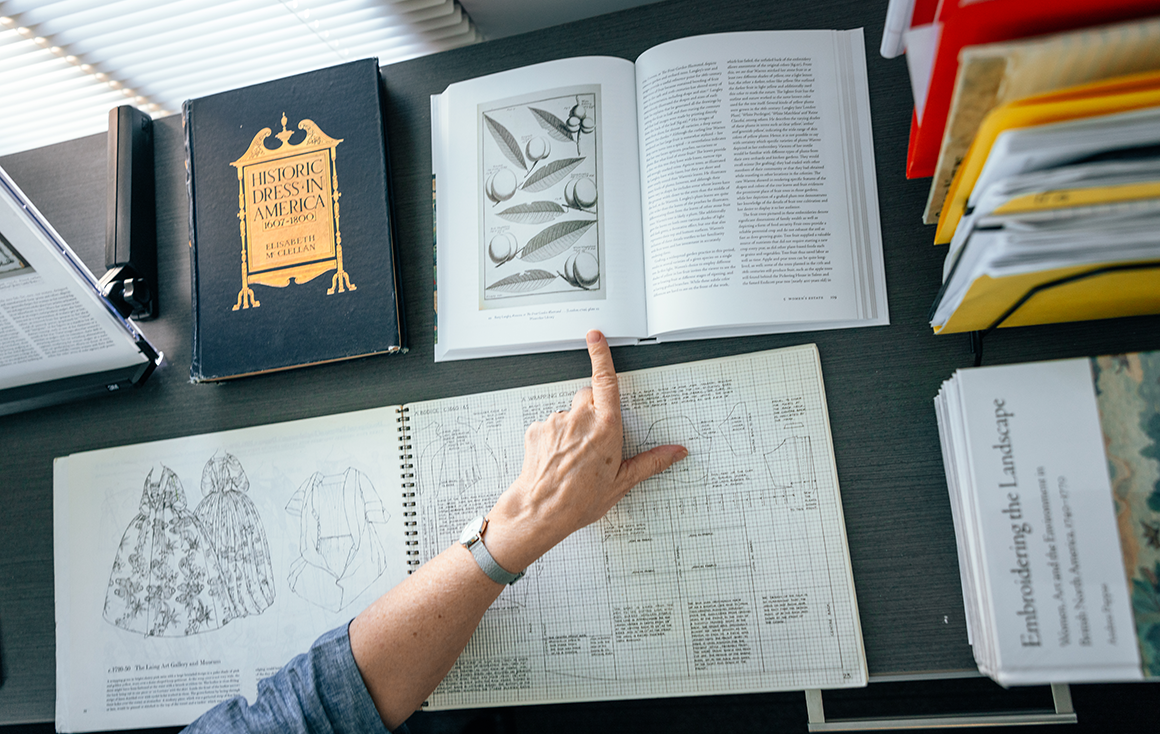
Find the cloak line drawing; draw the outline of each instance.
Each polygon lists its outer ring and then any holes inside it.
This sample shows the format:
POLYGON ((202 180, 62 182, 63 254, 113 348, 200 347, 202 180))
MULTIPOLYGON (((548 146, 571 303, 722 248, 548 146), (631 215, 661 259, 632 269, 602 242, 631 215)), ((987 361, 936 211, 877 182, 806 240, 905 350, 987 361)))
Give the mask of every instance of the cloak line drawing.
POLYGON ((346 607, 381 576, 387 567, 387 556, 380 533, 390 518, 369 478, 351 466, 343 474, 327 475, 317 472, 307 478, 285 507, 287 511, 300 517, 300 556, 291 563, 288 582, 293 592, 312 604, 336 612, 346 607))
POLYGON ((239 460, 231 454, 219 450, 204 466, 201 482, 202 499, 195 511, 216 551, 225 584, 238 616, 260 614, 274 602, 275 593, 271 557, 265 531, 255 506, 246 494, 249 487, 248 479, 239 460))
POLYGON ((226 586, 213 545, 195 513, 188 511, 184 490, 177 475, 167 467, 162 465, 155 480, 155 469, 146 476, 138 512, 122 536, 110 575, 103 612, 104 619, 118 627, 147 636, 180 637, 220 628, 238 615, 226 586))

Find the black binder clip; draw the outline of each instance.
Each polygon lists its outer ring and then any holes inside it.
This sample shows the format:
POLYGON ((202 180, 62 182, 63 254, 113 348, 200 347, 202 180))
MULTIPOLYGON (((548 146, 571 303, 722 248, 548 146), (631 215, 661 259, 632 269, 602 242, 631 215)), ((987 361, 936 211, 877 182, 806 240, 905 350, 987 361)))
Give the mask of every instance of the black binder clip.
POLYGON ((124 317, 142 321, 158 317, 157 265, 152 120, 148 115, 127 104, 109 111, 107 187, 107 221, 105 259, 108 270, 99 282, 101 293, 124 317))
POLYGON ((1039 284, 1032 288, 1011 306, 985 329, 969 332, 971 350, 974 356, 974 367, 982 366, 983 357, 983 338, 998 328, 1022 306, 1038 293, 1062 285, 1109 273, 1127 271, 1160 268, 1160 262, 1136 262, 1132 263, 1105 266, 1039 284))

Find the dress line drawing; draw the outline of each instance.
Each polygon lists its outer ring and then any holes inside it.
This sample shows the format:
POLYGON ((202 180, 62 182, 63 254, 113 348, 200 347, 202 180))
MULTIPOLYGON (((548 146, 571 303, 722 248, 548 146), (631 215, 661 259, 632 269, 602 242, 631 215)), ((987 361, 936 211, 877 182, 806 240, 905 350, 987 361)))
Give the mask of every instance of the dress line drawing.
POLYGON ((201 481, 202 500, 195 511, 216 551, 226 588, 238 616, 259 615, 273 603, 275 596, 274 576, 267 537, 258 512, 246 493, 249 487, 249 482, 241 463, 234 455, 219 450, 204 466, 201 481))
POLYGON ((390 518, 368 476, 351 467, 341 474, 327 475, 317 472, 308 477, 287 504, 286 510, 300 518, 299 557, 292 562, 288 580, 291 590, 306 601, 333 612, 342 610, 378 579, 387 568, 387 555, 380 533, 390 518))
POLYGON ((122 536, 109 579, 103 613, 105 619, 117 627, 147 636, 182 637, 219 628, 237 616, 213 546, 196 514, 187 509, 185 493, 178 476, 166 466, 150 470, 145 480, 138 512, 122 536))

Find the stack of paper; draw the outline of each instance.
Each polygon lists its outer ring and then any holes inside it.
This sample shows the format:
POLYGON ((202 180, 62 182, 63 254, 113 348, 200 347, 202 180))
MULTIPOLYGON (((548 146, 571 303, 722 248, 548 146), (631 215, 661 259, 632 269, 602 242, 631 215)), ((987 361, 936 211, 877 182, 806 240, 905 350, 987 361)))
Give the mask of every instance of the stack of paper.
POLYGON ((952 179, 988 113, 998 107, 1022 98, 1123 75, 1160 68, 1160 17, 1146 20, 1099 26, 1043 36, 964 47, 961 52, 945 130, 943 134, 923 220, 927 224, 937 223, 952 179))
POLYGON ((960 370, 944 384, 935 401, 956 534, 969 637, 980 671, 1004 685, 1135 680, 1160 676, 1160 546, 1160 494, 1155 457, 1160 446, 1160 352, 960 370))
POLYGON ((987 116, 952 182, 939 221, 936 243, 951 243, 944 267, 944 284, 930 315, 935 332, 946 333, 1006 326, 1078 320, 1160 312, 1160 293, 1154 288, 1160 258, 1160 73, 1152 72, 1100 82, 1019 100, 995 109, 987 116))

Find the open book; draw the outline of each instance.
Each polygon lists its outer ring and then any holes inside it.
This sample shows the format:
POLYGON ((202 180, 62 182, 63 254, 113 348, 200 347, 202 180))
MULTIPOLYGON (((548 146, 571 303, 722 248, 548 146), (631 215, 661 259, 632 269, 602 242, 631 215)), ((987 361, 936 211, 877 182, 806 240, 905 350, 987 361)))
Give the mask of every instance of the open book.
POLYGON ((100 283, 6 173, 0 168, 0 384, 0 416, 60 402, 111 393, 143 383, 161 361, 161 356, 131 321, 119 313, 102 293, 100 283))
MULTIPOLYGON (((521 470, 525 426, 571 402, 580 380, 370 410, 77 454, 57 460, 53 471, 57 654, 57 728, 71 731, 185 724, 223 699, 240 694, 253 701, 259 679, 271 674, 325 631, 345 623, 419 564, 455 542, 465 522, 489 508, 521 470)), ((867 674, 818 354, 811 345, 620 374, 626 453, 677 441, 691 450, 684 462, 634 488, 604 519, 576 533, 541 559, 489 609, 459 662, 429 700, 433 709, 866 685, 867 674)))
POLYGON ((633 62, 603 56, 553 61, 454 84, 432 99, 432 139, 437 231, 437 361, 580 348, 588 328, 601 328, 614 346, 645 340, 675 340, 887 324, 888 319, 862 31, 756 31, 693 37, 655 46, 633 62))

